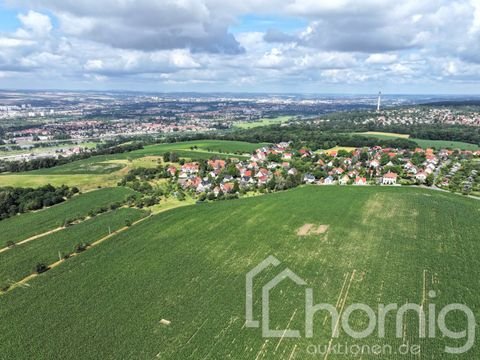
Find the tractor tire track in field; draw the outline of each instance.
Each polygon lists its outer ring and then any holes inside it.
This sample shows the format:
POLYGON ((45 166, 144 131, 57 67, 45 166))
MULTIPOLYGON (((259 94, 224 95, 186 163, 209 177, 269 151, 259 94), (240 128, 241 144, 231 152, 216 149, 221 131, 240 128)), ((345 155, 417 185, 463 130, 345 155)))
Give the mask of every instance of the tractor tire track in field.
POLYGON ((339 315, 331 336, 330 341, 329 340, 327 351, 326 349, 324 360, 327 360, 329 354, 332 347, 333 342, 335 335, 336 334, 340 323, 340 319, 342 314, 348 297, 349 291, 354 279, 356 273, 356 269, 354 269, 350 277, 347 288, 346 289, 344 294, 342 296, 343 289, 343 287, 339 297, 340 301, 337 306, 340 306, 339 315))
MULTIPOLYGON (((145 217, 136 221, 130 226, 126 226, 110 233, 110 234, 103 237, 97 240, 87 247, 86 251, 117 235, 146 220, 152 217, 152 214, 145 217)), ((29 275, 21 280, 13 284, 5 291, 0 294, 0 296, 18 287, 25 286, 29 286, 27 283, 31 280, 37 277, 42 274, 34 273, 29 275)), ((82 253, 72 253, 68 259, 61 259, 52 264, 47 266, 48 271, 52 269, 57 267, 69 259, 77 256, 82 253)))

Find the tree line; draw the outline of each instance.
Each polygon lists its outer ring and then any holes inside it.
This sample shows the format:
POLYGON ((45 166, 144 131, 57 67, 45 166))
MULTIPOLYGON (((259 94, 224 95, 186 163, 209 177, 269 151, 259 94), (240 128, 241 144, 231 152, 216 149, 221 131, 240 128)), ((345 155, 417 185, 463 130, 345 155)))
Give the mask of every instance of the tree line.
POLYGON ((64 185, 56 188, 51 185, 48 185, 34 189, 30 188, 6 187, 0 188, 0 220, 2 220, 20 213, 23 213, 49 207, 62 202, 71 197, 79 192, 79 189, 75 187, 69 187, 64 185))
POLYGON ((5 172, 22 172, 54 167, 72 162, 89 158, 93 156, 115 154, 129 152, 136 150, 143 149, 143 143, 136 142, 132 143, 124 144, 110 146, 103 144, 90 152, 88 152, 77 154, 67 157, 60 156, 57 158, 43 158, 33 159, 28 161, 24 160, 18 161, 0 161, 0 173, 5 172))

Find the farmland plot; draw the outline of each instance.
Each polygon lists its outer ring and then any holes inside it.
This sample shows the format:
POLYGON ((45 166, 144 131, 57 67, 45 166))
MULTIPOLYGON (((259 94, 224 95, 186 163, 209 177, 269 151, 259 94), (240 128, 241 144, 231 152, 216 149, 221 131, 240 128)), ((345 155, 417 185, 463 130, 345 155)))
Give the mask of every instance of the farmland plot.
POLYGON ((28 243, 16 246, 7 251, 0 253, 0 285, 4 286, 18 281, 30 274, 31 274, 37 264, 42 263, 48 266, 61 258, 74 252, 74 248, 79 244, 90 244, 114 231, 124 227, 127 220, 132 223, 146 215, 146 212, 140 210, 128 208, 123 208, 114 211, 99 215, 86 221, 28 243))
MULTIPOLYGON (((407 188, 310 187, 258 197, 184 207, 154 216, 58 267, 35 279, 25 288, 18 288, 0 297, 0 352, 5 358, 28 359, 75 358, 80 353, 82 359, 289 359, 326 358, 311 355, 308 350, 311 345, 333 346, 337 343, 388 344, 395 347, 407 341, 421 346, 421 356, 404 357, 389 354, 380 358, 474 359, 480 357, 480 349, 476 343, 468 353, 453 357, 444 352, 445 345, 461 346, 466 339, 453 340, 440 335, 434 338, 418 339, 418 318, 407 315, 400 339, 395 336, 393 318, 387 317, 386 338, 373 335, 361 340, 352 339, 341 329, 339 339, 331 339, 331 321, 322 314, 315 314, 313 338, 305 337, 305 288, 286 281, 271 291, 270 298, 270 328, 275 329, 291 328, 300 331, 301 338, 263 338, 261 328, 245 328, 245 274, 271 254, 281 262, 277 267, 271 266, 255 278, 253 296, 253 316, 262 321, 261 296, 262 287, 287 266, 312 289, 314 303, 329 303, 341 312, 354 303, 364 303, 375 309, 381 304, 413 302, 425 308, 435 303, 438 309, 455 302, 467 304, 477 316, 480 312, 480 243, 478 239, 480 202, 451 194, 407 188), (329 226, 321 235, 312 230, 298 236, 298 230, 306 224, 329 226), (435 291, 436 297, 428 297, 429 291, 435 291)), ((447 318, 448 327, 458 330, 465 329, 465 319, 459 313, 447 318)), ((350 325, 359 331, 365 328, 366 318, 357 313, 350 318, 350 325)), ((350 359, 354 356, 332 356, 328 358, 350 359)))
POLYGON ((64 225, 66 220, 80 216, 85 216, 92 210, 125 200, 128 196, 136 193, 128 188, 120 187, 97 190, 76 196, 66 202, 35 212, 28 213, 20 215, 0 221, 0 248, 4 247, 8 241, 18 242, 64 225))

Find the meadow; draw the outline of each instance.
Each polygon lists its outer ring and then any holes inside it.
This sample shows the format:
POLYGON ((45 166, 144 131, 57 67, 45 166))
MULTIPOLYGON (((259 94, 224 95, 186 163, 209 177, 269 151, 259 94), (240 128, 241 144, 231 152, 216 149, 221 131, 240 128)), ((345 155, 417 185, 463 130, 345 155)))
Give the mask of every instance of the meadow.
POLYGON ((422 139, 412 138, 408 135, 404 134, 391 133, 379 132, 366 132, 364 133, 352 133, 352 135, 363 135, 371 137, 374 137, 385 140, 385 139, 404 138, 411 140, 415 142, 422 148, 434 148, 438 150, 447 148, 448 149, 453 149, 468 150, 475 151, 480 149, 478 145, 463 142, 455 141, 433 140, 428 140, 422 139))
MULTIPOLYGON (((331 303, 341 312, 345 306, 360 302, 375 308, 380 304, 412 302, 426 307, 435 303, 439 309, 453 302, 466 303, 478 317, 480 313, 480 245, 478 238, 479 201, 445 193, 414 188, 305 186, 290 191, 243 199, 187 206, 155 215, 38 277, 25 286, 0 296, 0 353, 4 358, 27 359, 77 358, 88 359, 306 359, 308 345, 328 344, 331 339, 326 330, 331 324, 322 313, 315 316, 315 334, 312 339, 304 336, 304 289, 285 282, 271 292, 271 328, 299 329, 302 338, 262 339, 261 329, 245 328, 245 274, 271 254, 282 262, 277 268, 271 267, 256 278, 254 285, 254 316, 261 319, 261 287, 287 266, 314 290, 314 303, 331 303), (323 231, 298 233, 309 224, 323 231), (431 289, 437 293, 436 299, 426 296, 431 289)), ((465 355, 447 356, 443 347, 465 344, 465 339, 451 340, 438 334, 436 338, 418 340, 418 318, 407 315, 402 337, 397 339, 392 332, 393 320, 389 314, 386 338, 380 339, 373 335, 357 342, 361 344, 390 344, 395 347, 407 341, 421 346, 421 358, 440 359, 474 359, 480 357, 480 348, 476 345, 465 355)), ((464 318, 459 313, 447 318, 448 327, 465 330, 464 318)), ((365 329, 365 317, 351 316, 351 326, 359 330, 365 329)), ((356 343, 342 331, 334 343, 356 343)), ((382 357, 393 359, 402 357, 394 355, 382 357)))
POLYGON ((123 175, 133 168, 142 167, 156 167, 162 160, 162 155, 167 152, 176 152, 181 158, 192 159, 209 159, 213 157, 246 159, 252 151, 266 144, 262 143, 258 144, 238 141, 208 140, 182 142, 163 144, 147 145, 142 149, 126 153, 96 156, 52 168, 42 169, 22 173, 8 174, 0 174, 0 186, 37 187, 49 184, 56 186, 66 185, 71 186, 76 186, 84 191, 90 190, 100 187, 111 187, 116 185, 123 175))
POLYGON ((250 129, 258 127, 279 124, 287 122, 293 118, 292 116, 277 116, 279 117, 271 118, 263 118, 257 121, 251 122, 242 122, 235 124, 235 127, 241 129, 250 129))
POLYGON ((98 215, 79 224, 68 227, 63 230, 45 236, 24 244, 16 246, 4 252, 0 253, 0 285, 3 286, 19 281, 33 272, 36 264, 42 263, 48 266, 61 258, 74 252, 74 247, 79 244, 86 243, 90 244, 112 232, 116 231, 124 227, 127 220, 133 223, 146 215, 146 212, 137 209, 127 208, 124 208, 98 215))
POLYGON ((103 207, 107 207, 113 203, 122 201, 135 192, 128 188, 119 187, 102 189, 78 195, 67 201, 45 209, 20 215, 0 221, 0 247, 4 247, 8 241, 18 242, 54 229, 63 226, 66 220, 82 216, 86 216, 90 211, 103 207))

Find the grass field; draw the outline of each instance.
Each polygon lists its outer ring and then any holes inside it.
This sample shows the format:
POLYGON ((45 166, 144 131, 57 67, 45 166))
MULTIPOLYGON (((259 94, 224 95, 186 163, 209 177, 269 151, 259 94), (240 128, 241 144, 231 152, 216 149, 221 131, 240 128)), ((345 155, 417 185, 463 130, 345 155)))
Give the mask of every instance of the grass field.
MULTIPOLYGON (((305 281, 314 291, 314 302, 340 305, 362 302, 376 309, 379 304, 414 302, 426 306, 435 303, 439 309, 453 302, 466 303, 478 317, 480 313, 480 243, 478 239, 480 202, 451 194, 411 188, 347 187, 310 187, 240 200, 188 206, 158 214, 31 281, 28 287, 18 288, 0 297, 0 355, 6 359, 125 359, 298 359, 316 358, 307 354, 307 345, 329 344, 330 338, 323 325, 324 314, 316 314, 314 338, 304 338, 304 293, 286 282, 271 292, 271 328, 300 329, 302 338, 262 339, 261 330, 244 328, 245 274, 269 255, 277 257, 283 264, 259 275, 254 286, 254 315, 260 318, 260 288, 287 266, 305 281), (324 233, 299 236, 296 232, 307 224, 323 225, 324 233), (431 289, 438 293, 434 300, 424 297, 431 289), (161 324, 162 318, 171 321, 170 325, 161 324)), ((434 339, 417 339, 418 318, 407 316, 402 338, 397 339, 388 325, 386 338, 368 337, 356 343, 401 345, 404 341, 421 345, 422 359, 475 359, 480 357, 480 348, 476 345, 464 356, 445 356, 444 345, 462 345, 466 340, 450 340, 439 335, 434 339)), ((457 330, 465 329, 462 314, 446 318, 448 326, 457 330)), ((365 319, 360 315, 351 317, 351 325, 358 330, 365 329, 365 319)), ((333 343, 356 342, 342 333, 333 343)), ((353 357, 331 355, 332 359, 353 357)), ((405 358, 386 355, 386 359, 405 358)), ((387 325, 394 320, 388 315, 387 325)))
POLYGON ((454 141, 432 140, 427 140, 412 138, 412 140, 419 144, 420 147, 425 148, 431 148, 442 149, 446 148, 451 149, 455 149, 475 151, 480 149, 478 145, 461 142, 454 141))
POLYGON ((14 174, 0 175, 0 187, 5 187, 9 186, 18 187, 31 187, 33 188, 43 186, 49 184, 56 186, 66 185, 71 187, 75 186, 84 191, 95 189, 100 186, 103 187, 107 187, 116 186, 119 180, 119 176, 114 174, 106 175, 81 174, 47 175, 41 175, 26 173, 14 174))
POLYGON ((431 140, 427 140, 414 138, 410 138, 410 136, 405 134, 388 133, 378 132, 366 132, 364 133, 352 133, 352 135, 363 135, 367 136, 374 137, 385 140, 397 138, 407 138, 417 143, 421 148, 427 148, 446 149, 444 148, 453 149, 468 150, 475 151, 480 149, 478 145, 455 141, 431 140))
POLYGON ((333 152, 338 152, 340 150, 344 150, 348 152, 351 152, 355 150, 357 148, 353 147, 349 147, 337 146, 330 149, 322 151, 330 155, 333 152))
POLYGON ((216 155, 224 158, 231 157, 243 158, 242 154, 249 154, 253 151, 267 144, 261 142, 260 144, 237 141, 209 140, 199 140, 197 141, 192 141, 166 144, 162 144, 146 146, 144 149, 134 151, 128 154, 137 157, 138 155, 147 156, 151 156, 160 155, 166 152, 176 152, 179 156, 187 158, 209 158, 216 155), (191 148, 196 146, 197 148, 192 150, 191 148))
POLYGON ((272 118, 264 118, 260 120, 252 122, 241 122, 236 124, 235 126, 236 128, 245 129, 249 129, 263 126, 267 126, 287 122, 293 118, 293 116, 278 116, 280 117, 272 118))
POLYGON ((33 154, 49 152, 53 153, 57 150, 62 149, 66 149, 78 147, 87 148, 91 149, 96 147, 98 143, 90 142, 84 142, 86 143, 64 145, 66 144, 56 146, 48 147, 43 147, 33 148, 28 151, 24 150, 18 150, 6 151, 4 150, 5 146, 0 146, 0 156, 8 156, 22 154, 33 154))
POLYGON ((403 138, 407 139, 411 136, 407 134, 392 133, 384 132, 380 132, 368 131, 370 132, 356 133, 352 133, 354 134, 365 135, 379 138, 383 139, 396 138, 403 138))
POLYGON ((19 245, 7 251, 0 254, 0 285, 3 286, 18 281, 32 273, 36 264, 41 263, 48 265, 53 263, 59 259, 59 254, 62 256, 72 253, 76 245, 82 243, 92 243, 108 234, 125 226, 127 219, 133 223, 147 214, 142 210, 128 208, 123 208, 114 211, 99 215, 77 225, 74 225, 55 233, 46 236, 25 244, 19 245))
POLYGON ((129 188, 118 187, 98 190, 78 195, 67 201, 39 211, 20 215, 0 221, 0 247, 4 247, 7 241, 18 242, 64 225, 65 220, 79 216, 85 216, 91 210, 106 206, 115 202, 123 201, 128 195, 136 193, 129 188))
POLYGON ((267 144, 262 143, 258 144, 236 141, 208 140, 194 141, 173 143, 167 144, 149 145, 142 149, 127 153, 96 156, 86 159, 51 168, 21 173, 0 175, 0 186, 36 187, 51 184, 55 186, 65 185, 78 187, 84 191, 94 189, 100 186, 104 187, 115 186, 123 175, 127 173, 129 169, 140 167, 155 167, 161 159, 161 155, 167 152, 175 152, 181 157, 189 159, 208 159, 215 156, 221 158, 234 158, 246 159, 252 151, 267 144))

